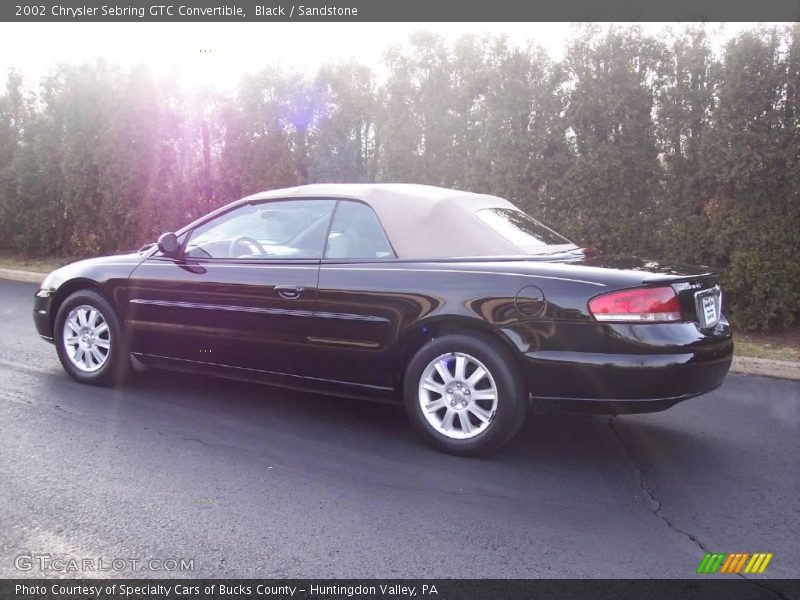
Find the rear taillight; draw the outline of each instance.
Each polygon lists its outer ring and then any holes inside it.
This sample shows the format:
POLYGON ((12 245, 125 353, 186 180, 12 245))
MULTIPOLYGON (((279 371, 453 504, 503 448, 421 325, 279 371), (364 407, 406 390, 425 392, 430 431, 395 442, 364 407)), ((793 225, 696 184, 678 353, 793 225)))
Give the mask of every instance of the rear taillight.
POLYGON ((683 320, 678 296, 671 286, 643 288, 612 292, 598 296, 590 300, 588 305, 589 310, 596 320, 606 322, 670 322, 683 320))

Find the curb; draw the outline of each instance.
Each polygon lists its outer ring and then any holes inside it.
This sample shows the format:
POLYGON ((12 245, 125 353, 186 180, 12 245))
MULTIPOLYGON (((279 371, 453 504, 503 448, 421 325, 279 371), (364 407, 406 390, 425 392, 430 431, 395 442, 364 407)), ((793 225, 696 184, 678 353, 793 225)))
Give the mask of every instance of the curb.
POLYGON ((730 372, 744 374, 795 380, 800 380, 800 363, 796 362, 741 356, 734 356, 730 372))
POLYGON ((0 279, 4 279, 23 282, 40 284, 42 283, 47 274, 38 272, 20 270, 10 269, 0 267, 0 279))
MULTIPOLYGON (((794 380, 800 380, 800 363, 796 362, 741 356, 734 356, 730 372, 741 374, 762 376, 794 380)), ((40 284, 47 274, 37 272, 0 268, 0 279, 3 279, 40 284)))

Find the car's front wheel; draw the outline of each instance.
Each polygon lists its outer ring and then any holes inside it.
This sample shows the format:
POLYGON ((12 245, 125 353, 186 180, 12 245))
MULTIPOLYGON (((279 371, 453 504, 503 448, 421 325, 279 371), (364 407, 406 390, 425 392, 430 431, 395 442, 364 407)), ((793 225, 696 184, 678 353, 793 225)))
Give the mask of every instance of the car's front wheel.
POLYGON ((92 290, 78 290, 66 298, 58 310, 55 321, 54 340, 60 362, 69 375, 80 382, 101 385, 107 385, 117 382, 125 375, 128 362, 125 349, 122 329, 111 305, 102 295, 92 290))
POLYGON ((436 447, 447 452, 463 455, 473 455, 499 448, 514 436, 524 422, 527 405, 524 385, 507 350, 495 341, 475 336, 452 334, 432 340, 420 349, 408 365, 404 380, 404 398, 407 411, 416 427, 436 447))

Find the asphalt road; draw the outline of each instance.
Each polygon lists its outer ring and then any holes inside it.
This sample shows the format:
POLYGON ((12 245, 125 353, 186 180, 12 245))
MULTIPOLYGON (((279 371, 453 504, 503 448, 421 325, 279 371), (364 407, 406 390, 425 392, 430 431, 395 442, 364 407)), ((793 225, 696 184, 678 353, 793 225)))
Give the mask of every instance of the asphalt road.
POLYGON ((60 575, 56 572, 18 571, 13 564, 19 554, 39 553, 68 558, 193 558, 193 576, 224 577, 692 577, 706 549, 718 552, 774 552, 774 558, 762 578, 800 577, 800 382, 731 375, 720 390, 657 414, 624 417, 532 415, 517 440, 498 454, 482 459, 455 458, 430 450, 413 434, 401 408, 283 391, 255 385, 153 371, 138 375, 116 390, 77 385, 63 373, 52 346, 36 337, 30 314, 34 285, 0 280, 0 577, 60 575))

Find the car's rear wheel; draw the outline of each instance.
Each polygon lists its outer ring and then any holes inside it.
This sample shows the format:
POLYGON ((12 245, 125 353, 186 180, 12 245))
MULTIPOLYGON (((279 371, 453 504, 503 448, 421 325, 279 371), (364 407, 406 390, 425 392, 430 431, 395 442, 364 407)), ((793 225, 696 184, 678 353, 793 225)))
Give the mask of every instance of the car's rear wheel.
POLYGON ((80 382, 101 385, 109 385, 122 379, 126 373, 128 362, 125 348, 123 333, 116 315, 109 302, 100 294, 92 290, 80 290, 67 297, 61 305, 56 316, 54 332, 55 344, 60 362, 69 375, 80 382))
POLYGON ((420 349, 408 365, 404 380, 404 397, 406 408, 412 421, 429 442, 441 450, 455 454, 472 455, 496 449, 509 441, 518 431, 524 421, 527 405, 524 385, 514 366, 513 358, 505 348, 487 338, 457 334, 451 334, 432 340, 420 349))

